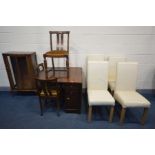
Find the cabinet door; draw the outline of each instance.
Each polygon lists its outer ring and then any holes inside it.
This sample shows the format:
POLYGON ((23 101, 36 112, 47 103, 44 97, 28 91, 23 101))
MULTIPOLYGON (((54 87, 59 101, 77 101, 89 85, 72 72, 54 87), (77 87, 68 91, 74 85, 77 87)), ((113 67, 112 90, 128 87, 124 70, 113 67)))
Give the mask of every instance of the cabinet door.
POLYGON ((80 113, 81 108, 82 94, 82 85, 80 84, 65 84, 63 85, 64 101, 65 111, 68 112, 76 112, 80 113))

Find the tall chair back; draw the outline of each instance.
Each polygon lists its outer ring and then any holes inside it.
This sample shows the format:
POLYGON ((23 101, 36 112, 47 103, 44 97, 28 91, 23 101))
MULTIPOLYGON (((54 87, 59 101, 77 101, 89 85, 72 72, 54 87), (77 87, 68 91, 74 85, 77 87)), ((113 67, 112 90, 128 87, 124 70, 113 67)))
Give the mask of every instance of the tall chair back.
POLYGON ((119 62, 117 65, 117 71, 116 84, 115 91, 121 90, 122 91, 135 91, 136 89, 137 74, 138 68, 138 63, 136 62, 119 62))
POLYGON ((66 50, 64 51, 69 51, 69 37, 70 31, 49 31, 50 37, 50 45, 51 51, 55 50, 59 51, 66 50))
POLYGON ((118 62, 122 62, 126 61, 126 58, 124 57, 109 57, 108 61, 109 59, 109 70, 108 81, 116 81, 116 67, 118 62))
POLYGON ((107 90, 108 84, 108 62, 104 61, 88 61, 87 70, 87 86, 88 90, 107 90))
POLYGON ((88 55, 87 59, 89 60, 87 61, 104 61, 104 55, 98 54, 91 54, 93 55, 88 55))

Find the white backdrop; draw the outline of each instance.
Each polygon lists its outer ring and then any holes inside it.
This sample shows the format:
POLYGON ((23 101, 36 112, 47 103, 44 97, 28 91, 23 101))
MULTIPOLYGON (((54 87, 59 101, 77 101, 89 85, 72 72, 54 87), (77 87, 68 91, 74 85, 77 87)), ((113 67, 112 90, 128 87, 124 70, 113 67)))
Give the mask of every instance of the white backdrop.
MULTIPOLYGON (((48 30, 67 30, 71 31, 70 38, 70 66, 83 67, 83 87, 87 87, 85 85, 86 59, 87 55, 92 54, 104 54, 106 59, 109 56, 124 56, 130 61, 135 61, 139 62, 139 66, 137 86, 138 89, 155 89, 155 27, 151 27, 145 26, 146 27, 138 26, 122 26, 124 27, 118 26, 102 26, 98 27, 94 26, 82 26, 64 27, 60 26, 54 27, 50 26, 38 27, 34 26, 26 27, 28 26, 23 27, 19 26, 11 27, 4 27, 0 26, 0 53, 11 51, 36 51, 38 60, 38 62, 43 62, 43 58, 42 54, 50 49, 49 38, 48 30)), ((6 74, 5 67, 3 61, 1 53, 0 55, 0 86, 9 86, 8 79, 6 74)))

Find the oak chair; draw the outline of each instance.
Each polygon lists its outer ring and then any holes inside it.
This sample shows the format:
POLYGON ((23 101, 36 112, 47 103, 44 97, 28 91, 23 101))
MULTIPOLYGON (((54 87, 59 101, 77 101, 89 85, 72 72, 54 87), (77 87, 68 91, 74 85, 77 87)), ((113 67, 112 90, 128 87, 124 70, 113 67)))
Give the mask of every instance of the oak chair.
POLYGON ((44 54, 43 55, 44 59, 44 63, 45 69, 46 74, 48 74, 48 67, 46 58, 51 58, 52 60, 52 62, 53 72, 55 76, 55 71, 57 70, 54 63, 54 58, 65 58, 66 60, 66 67, 63 69, 61 70, 65 71, 63 70, 67 71, 67 77, 69 77, 69 37, 70 31, 49 31, 50 37, 50 49, 51 47, 50 51, 49 51, 44 54))
POLYGON ((49 99, 51 100, 51 99, 55 100, 57 108, 57 114, 59 117, 60 113, 59 115, 60 105, 60 100, 61 94, 60 96, 61 90, 60 86, 57 82, 57 78, 51 78, 53 79, 45 80, 36 79, 37 94, 39 98, 40 108, 41 112, 41 116, 43 115, 43 111, 45 103, 47 103, 48 98, 49 99))
POLYGON ((90 122, 92 118, 92 107, 95 106, 109 106, 111 107, 110 112, 109 118, 109 122, 112 122, 114 112, 114 108, 115 102, 113 98, 110 93, 109 93, 107 89, 108 89, 108 62, 102 61, 92 61, 88 59, 87 66, 87 86, 88 104, 89 107, 88 112, 88 121, 90 122))
POLYGON ((122 107, 120 119, 120 123, 122 124, 124 122, 126 110, 128 108, 144 108, 144 111, 141 120, 141 124, 143 124, 145 123, 149 107, 150 107, 150 103, 147 99, 137 92, 136 91, 136 83, 137 79, 138 63, 136 62, 119 62, 117 65, 117 72, 116 85, 114 93, 114 97, 115 99, 122 107))

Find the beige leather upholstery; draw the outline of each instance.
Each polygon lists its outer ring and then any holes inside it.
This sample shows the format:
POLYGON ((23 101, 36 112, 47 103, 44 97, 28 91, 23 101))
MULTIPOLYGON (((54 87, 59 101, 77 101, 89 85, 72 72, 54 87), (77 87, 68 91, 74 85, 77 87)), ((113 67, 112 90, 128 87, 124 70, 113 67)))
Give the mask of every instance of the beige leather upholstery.
POLYGON ((120 103, 121 103, 121 104, 123 108, 132 107, 150 107, 150 102, 140 94, 135 91, 116 91, 114 96, 116 100, 120 103))
POLYGON ((116 84, 115 91, 120 90, 118 91, 123 90, 121 91, 125 90, 130 91, 128 90, 132 91, 131 90, 135 91, 136 89, 137 75, 138 67, 138 63, 136 62, 119 62, 117 65, 117 71, 116 84))
POLYGON ((94 106, 98 106, 109 105, 110 107, 109 122, 112 122, 113 117, 114 113, 114 108, 115 102, 113 98, 109 92, 107 91, 108 85, 108 62, 96 60, 97 61, 88 59, 87 70, 87 86, 88 102, 89 106, 88 111, 88 121, 90 122, 92 118, 92 107, 94 106))
POLYGON ((116 67, 118 62, 122 62, 126 61, 126 58, 124 57, 109 57, 108 61, 109 59, 109 70, 108 81, 116 81, 116 67))
POLYGON ((145 125, 143 124, 145 123, 148 111, 148 109, 150 106, 150 102, 140 94, 137 92, 136 91, 136 84, 138 67, 138 63, 134 62, 119 62, 117 65, 117 73, 116 84, 115 88, 114 95, 115 100, 121 104, 122 108, 120 116, 120 123, 123 123, 125 118, 126 108, 131 107, 140 107, 144 108, 144 109, 141 120, 141 124, 145 125))
POLYGON ((115 103, 114 99, 113 98, 109 92, 107 91, 108 83, 108 62, 102 61, 88 61, 87 78, 87 83, 88 95, 88 99, 89 105, 114 105, 115 103))
POLYGON ((115 89, 116 82, 114 81, 109 81, 108 84, 109 89, 110 87, 110 91, 114 91, 115 89))
POLYGON ((117 72, 116 85, 114 94, 114 98, 122 105, 122 107, 126 108, 127 107, 148 107, 150 106, 150 102, 137 92, 136 91, 136 83, 137 79, 138 63, 136 62, 119 62, 117 65, 117 72))
POLYGON ((97 105, 95 106, 100 105, 113 105, 114 107, 115 103, 115 102, 110 93, 106 90, 88 90, 88 99, 89 105, 97 105))
POLYGON ((87 72, 87 84, 88 90, 107 90, 108 84, 108 62, 102 61, 88 61, 87 72))
POLYGON ((100 54, 90 54, 92 55, 88 55, 87 59, 89 60, 87 61, 104 61, 104 55, 100 54))
POLYGON ((116 83, 115 84, 116 80, 116 75, 117 71, 116 67, 118 62, 122 62, 126 61, 126 58, 124 57, 109 57, 109 69, 108 80, 108 84, 111 91, 114 91, 116 83))

